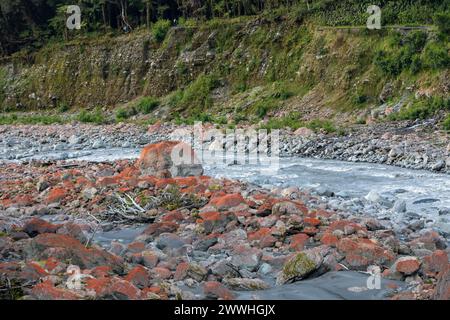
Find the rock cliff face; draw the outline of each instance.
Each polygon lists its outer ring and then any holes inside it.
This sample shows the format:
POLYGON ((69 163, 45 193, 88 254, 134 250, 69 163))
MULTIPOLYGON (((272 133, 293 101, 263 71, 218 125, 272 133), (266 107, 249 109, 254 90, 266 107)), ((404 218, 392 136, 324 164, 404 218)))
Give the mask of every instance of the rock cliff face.
POLYGON ((422 72, 413 79, 407 73, 394 77, 389 77, 380 73, 373 62, 376 51, 389 43, 390 33, 372 33, 365 30, 349 30, 319 29, 312 26, 291 21, 271 21, 261 18, 253 18, 238 22, 209 23, 201 27, 172 27, 162 43, 158 43, 148 31, 140 30, 123 36, 78 40, 65 44, 50 45, 28 58, 14 57, 0 65, 0 104, 4 109, 25 110, 57 107, 62 104, 72 107, 85 108, 119 106, 142 96, 166 97, 161 109, 180 112, 202 111, 207 109, 224 113, 237 112, 248 115, 295 111, 300 112, 305 119, 324 118, 346 111, 376 110, 381 105, 389 109, 385 101, 390 101, 396 105, 404 103, 406 96, 431 95, 445 96, 450 88, 449 71, 444 69, 437 72, 422 72), (196 94, 201 94, 201 104, 198 100, 186 101, 175 108, 168 97, 177 90, 189 89, 196 94), (200 75, 211 76, 213 85, 201 87, 200 75), (191 87, 197 82, 197 87, 191 87))
POLYGON ((64 103, 74 106, 91 106, 116 105, 130 100, 142 94, 161 95, 169 92, 178 86, 181 81, 173 71, 175 65, 178 58, 177 45, 187 42, 188 31, 178 28, 172 30, 167 42, 160 46, 153 42, 151 35, 143 33, 115 38, 106 39, 92 43, 77 43, 53 49, 46 49, 38 53, 35 63, 30 66, 11 63, 5 66, 8 81, 5 104, 10 105, 20 105, 26 108, 31 107, 50 107, 57 103, 64 103))

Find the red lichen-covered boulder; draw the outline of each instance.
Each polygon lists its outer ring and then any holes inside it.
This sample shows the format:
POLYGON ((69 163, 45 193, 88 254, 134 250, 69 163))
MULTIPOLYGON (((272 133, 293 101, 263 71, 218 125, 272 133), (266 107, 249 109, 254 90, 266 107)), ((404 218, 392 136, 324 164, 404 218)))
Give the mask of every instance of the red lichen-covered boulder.
POLYGON ((56 232, 60 226, 55 225, 48 222, 44 220, 37 218, 33 218, 25 223, 23 230, 26 233, 31 237, 34 237, 40 234, 47 233, 56 233, 56 232))
POLYGON ((408 256, 406 257, 402 257, 398 259, 397 260, 394 265, 394 267, 395 271, 405 275, 411 275, 418 271, 420 267, 420 261, 415 257, 408 256))
POLYGON ((233 294, 233 293, 220 283, 215 281, 209 281, 204 284, 204 294, 205 294, 207 298, 216 299, 228 300, 232 300, 235 298, 233 294))
POLYGON ((144 235, 156 237, 162 234, 163 233, 170 233, 175 232, 178 228, 178 224, 174 222, 161 222, 159 223, 154 223, 149 225, 143 232, 144 235))
POLYGON ((111 278, 102 278, 98 279, 92 278, 86 280, 86 289, 93 295, 98 299, 113 300, 137 300, 141 299, 141 290, 132 283, 126 280, 116 277, 111 278))
POLYGON ((450 265, 447 265, 447 268, 440 273, 438 277, 438 281, 436 285, 435 291, 433 297, 433 299, 438 300, 450 300, 450 265))
POLYGON ((212 212, 205 212, 200 214, 205 232, 209 234, 215 230, 223 228, 230 222, 237 219, 236 218, 236 217, 233 213, 229 212, 223 212, 223 213, 215 211, 210 211, 212 212))
POLYGON ((87 248, 77 240, 66 235, 48 233, 39 235, 37 237, 33 238, 26 249, 28 257, 34 259, 45 259, 51 257, 53 257, 63 261, 67 260, 83 269, 106 265, 110 266, 114 271, 119 273, 123 271, 123 261, 122 259, 103 250, 92 248, 87 248))
POLYGON ((150 286, 151 282, 151 280, 149 272, 145 267, 138 265, 130 271, 126 277, 124 278, 127 282, 128 281, 137 287, 142 289, 143 288, 150 286))
POLYGON ((233 194, 228 194, 221 196, 214 197, 210 202, 208 206, 211 206, 217 208, 217 210, 222 211, 240 207, 241 209, 247 207, 247 205, 244 198, 243 198, 241 194, 237 193, 233 194))
POLYGON ((58 187, 51 190, 50 191, 45 200, 46 203, 49 204, 54 203, 58 203, 65 198, 68 194, 67 190, 64 188, 58 187))
POLYGON ((345 261, 351 269, 364 270, 370 265, 388 265, 394 260, 395 256, 393 252, 380 246, 368 239, 358 239, 342 238, 337 244, 337 250, 345 255, 345 261))
POLYGON ((442 250, 436 250, 430 255, 424 257, 423 260, 422 266, 421 268, 423 273, 428 276, 434 276, 439 273, 443 271, 450 265, 447 252, 446 252, 442 250))
POLYGON ((50 281, 45 281, 33 287, 31 291, 31 296, 36 299, 41 300, 77 300, 81 298, 80 296, 75 293, 65 289, 55 287, 50 281))
POLYGON ((201 176, 203 173, 203 169, 192 148, 187 144, 181 142, 171 141, 165 141, 158 143, 149 145, 144 148, 136 164, 142 175, 154 176, 160 178, 196 176, 201 176))

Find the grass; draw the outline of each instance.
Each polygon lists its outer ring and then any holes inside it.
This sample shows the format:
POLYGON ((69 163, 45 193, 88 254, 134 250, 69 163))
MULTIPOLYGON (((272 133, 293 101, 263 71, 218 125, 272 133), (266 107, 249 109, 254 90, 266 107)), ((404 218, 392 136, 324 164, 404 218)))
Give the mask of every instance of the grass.
POLYGON ((334 125, 332 121, 328 120, 315 119, 308 122, 302 121, 299 114, 295 112, 293 112, 288 115, 283 117, 276 117, 272 118, 266 123, 261 125, 260 128, 269 130, 280 129, 284 129, 289 128, 295 130, 304 127, 308 128, 316 132, 322 131, 328 133, 333 133, 338 131, 334 125))
POLYGON ((443 129, 448 132, 450 133, 450 114, 448 114, 442 123, 443 129))
POLYGON ((128 119, 132 116, 136 114, 134 108, 120 108, 116 110, 115 115, 116 121, 120 122, 128 119))
POLYGON ((138 111, 144 114, 148 114, 152 112, 154 110, 160 105, 160 101, 157 99, 153 97, 144 97, 139 100, 139 101, 135 106, 138 111))
POLYGON ((66 121, 61 117, 57 115, 27 115, 10 114, 6 115, 0 115, 0 125, 4 125, 27 124, 42 124, 44 125, 65 123, 66 121))
POLYGON ((407 120, 426 119, 434 116, 440 111, 450 111, 450 99, 447 99, 439 97, 428 98, 418 99, 411 102, 406 108, 402 108, 398 113, 394 113, 390 115, 389 119, 394 121, 399 120, 407 120))
POLYGON ((115 118, 117 122, 121 122, 139 114, 149 114, 158 107, 160 103, 158 99, 151 97, 142 97, 136 104, 129 107, 123 107, 116 110, 115 114, 115 118))
POLYGON ((197 113, 193 114, 192 115, 187 117, 183 117, 178 114, 175 115, 174 120, 175 124, 180 125, 182 124, 193 125, 197 122, 208 123, 210 123, 222 125, 227 124, 227 120, 226 117, 222 116, 215 116, 208 113, 202 112, 201 113, 197 113))
POLYGON ((152 27, 152 33, 155 39, 158 43, 162 43, 165 39, 168 32, 171 26, 171 24, 169 20, 158 20, 152 27))
POLYGON ((96 110, 89 112, 85 110, 81 111, 76 117, 76 120, 83 123, 88 123, 101 124, 106 123, 106 120, 104 115, 101 110, 98 107, 96 110))
POLYGON ((202 74, 192 83, 184 90, 178 90, 172 93, 169 98, 169 104, 174 107, 178 110, 182 110, 185 114, 187 110, 193 115, 200 114, 212 106, 211 91, 219 85, 217 79, 214 75, 210 75, 202 74))

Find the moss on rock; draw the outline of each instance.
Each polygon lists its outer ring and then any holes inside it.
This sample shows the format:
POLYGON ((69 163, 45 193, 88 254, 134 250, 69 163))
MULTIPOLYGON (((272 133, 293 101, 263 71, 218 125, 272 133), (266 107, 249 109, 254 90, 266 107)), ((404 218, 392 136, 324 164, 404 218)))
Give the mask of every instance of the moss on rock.
POLYGON ((277 279, 277 284, 279 285, 304 278, 310 274, 317 269, 320 265, 320 261, 306 252, 300 252, 295 256, 288 261, 284 266, 277 279))

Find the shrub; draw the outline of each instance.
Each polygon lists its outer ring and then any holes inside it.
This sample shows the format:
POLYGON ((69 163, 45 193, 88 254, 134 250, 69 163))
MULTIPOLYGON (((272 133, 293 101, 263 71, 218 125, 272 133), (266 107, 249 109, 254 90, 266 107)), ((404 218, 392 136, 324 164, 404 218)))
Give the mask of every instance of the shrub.
POLYGON ((121 109, 116 110, 115 116, 117 121, 120 121, 128 119, 130 116, 130 114, 127 109, 123 108, 119 108, 121 109))
POLYGON ((412 51, 419 52, 424 48, 427 42, 428 34, 422 31, 413 31, 407 35, 405 40, 404 42, 412 51))
POLYGON ((156 99, 152 97, 144 97, 137 103, 136 107, 138 111, 144 114, 148 114, 158 107, 160 103, 159 100, 156 99))
POLYGON ((426 119, 431 117, 436 114, 436 112, 443 110, 446 111, 450 111, 450 99, 446 99, 439 97, 431 97, 433 98, 428 98, 416 100, 405 108, 402 109, 399 113, 393 114, 389 117, 393 120, 407 120, 426 119))
POLYGON ((190 86, 185 89, 185 91, 177 94, 176 99, 179 99, 177 105, 184 107, 192 106, 198 109, 203 110, 211 106, 212 102, 211 100, 210 93, 213 89, 217 87, 218 83, 216 78, 211 75, 200 75, 190 86))
POLYGON ((23 124, 39 124, 48 125, 58 123, 63 123, 64 121, 62 118, 56 115, 29 115, 19 116, 16 114, 10 114, 12 115, 0 116, 0 125, 23 124))
POLYGON ((261 119, 265 117, 270 109, 270 106, 264 101, 259 101, 255 106, 256 111, 256 115, 261 119))
POLYGON ((386 52, 382 50, 380 50, 375 54, 374 63, 374 64, 382 70, 385 74, 393 76, 400 74, 401 70, 401 65, 399 60, 398 57, 394 56, 395 55, 390 55, 386 52))
POLYGON ((316 119, 311 121, 307 124, 307 127, 312 130, 317 132, 318 131, 323 130, 328 133, 331 133, 336 131, 336 129, 331 121, 327 120, 324 120, 316 119))
POLYGON ((271 95, 271 97, 282 100, 286 100, 295 95, 295 93, 291 90, 290 89, 289 85, 283 82, 275 82, 273 86, 274 86, 273 92, 271 95))
POLYGON ((171 25, 170 21, 166 20, 159 20, 153 25, 152 29, 152 33, 156 41, 159 43, 163 42, 171 26, 171 25))
POLYGON ((65 103, 61 103, 60 105, 59 103, 58 109, 60 113, 64 113, 70 110, 70 109, 69 105, 65 103))
POLYGON ((434 17, 434 22, 437 26, 440 32, 443 34, 448 36, 450 32, 450 13, 448 12, 443 12, 441 13, 437 13, 434 17))
POLYGON ((354 104, 359 105, 366 103, 368 100, 368 96, 363 94, 357 94, 354 98, 354 104))
POLYGON ((414 55, 411 61, 411 64, 410 69, 413 74, 417 74, 422 68, 422 62, 419 55, 414 55))
POLYGON ((444 119, 443 124, 443 129, 446 131, 450 132, 450 114, 444 119))
POLYGON ((446 48, 445 44, 438 42, 430 42, 425 48, 423 55, 423 61, 424 65, 433 69, 437 69, 449 67, 450 63, 450 59, 447 48, 446 48))
POLYGON ((106 121, 103 114, 99 108, 98 108, 92 112, 89 112, 85 110, 82 111, 77 115, 76 120, 77 120, 83 123, 90 123, 101 124, 106 122, 106 121))
POLYGON ((276 129, 291 128, 295 130, 303 126, 304 124, 303 122, 299 120, 300 116, 298 112, 293 112, 288 115, 283 117, 276 117, 269 119, 269 121, 265 124, 261 125, 261 129, 274 130, 276 129))
POLYGON ((258 118, 263 119, 268 113, 268 112, 277 108, 278 108, 278 103, 274 98, 270 97, 266 98, 264 98, 260 100, 259 100, 254 104, 252 108, 254 112, 258 118))

